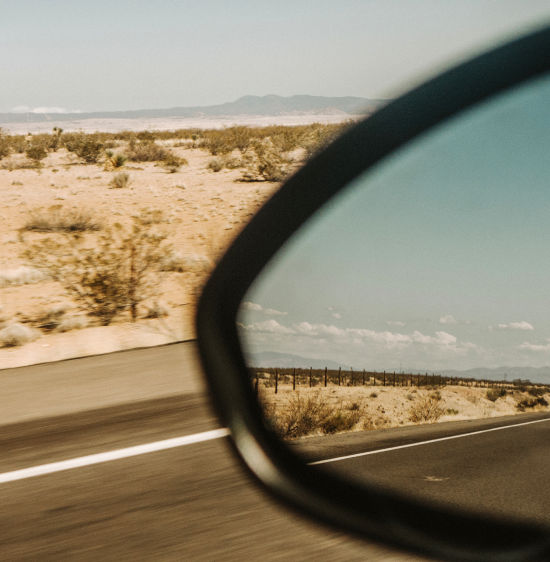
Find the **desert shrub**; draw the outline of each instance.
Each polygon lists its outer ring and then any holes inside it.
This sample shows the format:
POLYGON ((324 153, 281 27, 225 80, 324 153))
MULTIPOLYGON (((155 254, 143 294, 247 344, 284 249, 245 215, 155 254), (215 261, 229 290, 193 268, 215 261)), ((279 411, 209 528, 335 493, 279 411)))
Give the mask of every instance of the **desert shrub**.
POLYGON ((7 170, 12 171, 18 169, 32 169, 39 170, 42 165, 40 161, 37 161, 27 158, 22 159, 18 158, 13 158, 9 157, 3 161, 0 167, 7 170))
POLYGON ((49 141, 49 148, 52 152, 56 152, 60 145, 61 141, 61 134, 63 133, 63 129, 62 128, 54 127, 53 130, 52 134, 49 141))
POLYGON ((19 286, 27 284, 35 284, 43 281, 48 280, 48 276, 42 271, 28 266, 21 266, 15 269, 0 271, 0 288, 11 286, 19 286))
POLYGON ((29 212, 29 217, 22 230, 41 232, 63 232, 67 233, 76 232, 97 231, 102 228, 102 224, 95 216, 93 212, 84 209, 70 208, 65 209, 62 205, 54 205, 45 210, 41 209, 33 210, 29 212))
POLYGON ((459 412, 458 410, 453 408, 448 408, 450 409, 445 409, 445 415, 455 415, 459 414, 459 412))
POLYGON ((350 411, 352 412, 342 410, 334 413, 320 422, 319 427, 324 434, 332 434, 340 432, 350 431, 355 426, 359 420, 359 414, 358 410, 350 411))
POLYGON ((548 390, 544 388, 531 386, 527 391, 529 395, 536 397, 543 396, 547 394, 548 390))
POLYGON ((311 129, 302 136, 299 141, 299 145, 305 149, 305 159, 308 160, 312 158, 330 144, 348 128, 355 123, 352 121, 347 121, 343 123, 335 125, 326 125, 314 124, 311 129))
POLYGON ((379 395, 375 392, 372 392, 370 395, 371 398, 377 398, 378 396, 379 395))
POLYGON ((270 421, 271 427, 275 432, 284 437, 291 438, 295 438, 307 435, 313 432, 320 427, 322 423, 330 417, 333 413, 332 408, 330 407, 324 394, 320 392, 305 393, 298 392, 291 394, 283 409, 271 416, 270 421))
MULTIPOLYGON (((265 396, 260 395, 260 401, 264 410, 267 426, 282 437, 292 439, 316 433, 331 434, 352 430, 364 418, 363 427, 368 428, 372 427, 372 419, 366 415, 362 403, 343 404, 331 402, 328 395, 319 389, 313 392, 298 392, 290 394, 285 402, 278 404, 274 401, 267 400, 265 396)), ((273 386, 272 383, 265 386, 273 386)))
POLYGON ((120 188, 124 188, 129 187, 131 182, 129 173, 121 172, 114 175, 111 179, 109 183, 109 187, 115 189, 120 188))
POLYGON ((257 129, 249 127, 245 125, 234 125, 224 129, 223 132, 227 138, 227 144, 230 152, 236 149, 242 154, 246 153, 253 138, 259 138, 257 135, 257 129))
POLYGON ((241 168, 243 165, 242 160, 239 158, 232 157, 234 158, 227 158, 224 163, 225 163, 225 167, 228 169, 234 169, 241 168))
POLYGON ((35 161, 40 161, 47 157, 47 153, 43 145, 39 144, 33 144, 26 149, 25 153, 28 158, 35 161))
POLYGON ((232 140, 225 130, 220 130, 212 129, 204 132, 204 138, 200 147, 209 152, 213 156, 228 154, 232 151, 234 147, 232 143, 232 140))
POLYGON ((407 413, 407 418, 414 423, 434 423, 444 414, 443 401, 439 392, 433 392, 426 396, 419 397, 410 408, 407 413))
POLYGON ((21 323, 14 323, 0 330, 0 345, 4 347, 12 347, 24 345, 24 344, 35 340, 39 336, 39 332, 21 323))
POLYGON ((537 397, 528 397, 523 399, 518 402, 516 406, 519 411, 523 411, 527 408, 533 408, 537 406, 547 407, 549 404, 547 400, 544 397, 541 396, 537 397))
POLYGON ((105 154, 106 158, 104 168, 107 171, 120 168, 124 166, 128 159, 128 157, 120 153, 116 153, 111 150, 105 150, 105 154))
POLYGON ((148 141, 135 143, 131 140, 127 149, 126 150, 126 154, 129 160, 135 162, 157 162, 166 160, 171 152, 164 147, 160 146, 153 142, 148 141))
POLYGON ((88 135, 81 133, 66 135, 62 135, 62 142, 69 152, 72 152, 87 163, 96 163, 102 154, 104 149, 103 143, 93 135, 88 135))
POLYGON ((118 316, 126 312, 130 313, 133 322, 138 318, 138 306, 145 300, 156 296, 160 286, 159 271, 161 263, 172 251, 170 247, 162 244, 167 236, 154 232, 136 221, 129 231, 117 224, 107 230, 91 245, 86 245, 84 236, 76 234, 66 235, 63 240, 44 239, 34 244, 28 244, 22 255, 31 265, 46 272, 52 279, 62 284, 67 294, 75 300, 83 311, 97 318, 101 325, 108 325, 118 316))
POLYGON ((141 141, 146 141, 153 142, 158 138, 158 134, 155 133, 157 132, 149 131, 141 131, 136 133, 136 138, 141 141))
POLYGON ((301 146, 304 134, 299 128, 289 127, 275 133, 270 136, 274 145, 282 152, 290 152, 295 150, 301 146))
POLYGON ((225 166, 225 162, 222 158, 218 157, 217 157, 210 159, 207 165, 207 169, 209 169, 213 171, 213 172, 217 172, 221 171, 224 167, 225 166))
POLYGON ((23 154, 27 147, 27 143, 24 135, 13 135, 8 137, 10 147, 12 152, 19 154, 23 154))
POLYGON ((491 401, 494 402, 499 398, 503 397, 507 395, 507 391, 504 389, 498 389, 488 388, 486 394, 486 398, 491 401))
POLYGON ((7 134, 3 132, 0 126, 0 160, 8 156, 11 152, 11 147, 10 138, 7 134))
POLYGON ((250 150, 242 157, 243 168, 241 181, 263 181, 278 182, 284 180, 290 173, 292 160, 273 145, 272 141, 268 138, 261 141, 254 141, 250 150))
POLYGON ((174 152, 169 151, 166 157, 162 160, 161 165, 167 172, 171 173, 175 173, 179 171, 183 165, 188 165, 188 161, 184 158, 179 157, 173 153, 174 152))

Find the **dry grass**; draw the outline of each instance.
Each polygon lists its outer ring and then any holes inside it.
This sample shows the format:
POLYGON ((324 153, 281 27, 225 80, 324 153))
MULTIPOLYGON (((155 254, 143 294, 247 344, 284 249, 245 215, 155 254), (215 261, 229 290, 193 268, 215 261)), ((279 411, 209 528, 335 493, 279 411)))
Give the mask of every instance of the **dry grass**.
POLYGON ((259 394, 265 415, 267 426, 282 438, 291 439, 316 434, 331 434, 349 431, 357 427, 362 429, 373 425, 373 421, 363 401, 347 401, 342 399, 336 400, 327 389, 316 389, 310 391, 302 390, 294 392, 286 393, 281 398, 264 391, 259 394))
POLYGON ((102 227, 102 223, 96 218, 94 213, 85 209, 71 208, 64 208, 63 205, 55 205, 45 209, 37 209, 29 212, 29 217, 22 230, 41 232, 56 232, 71 233, 92 231, 99 231, 102 227))
POLYGON ((39 170, 42 166, 41 162, 27 158, 16 158, 10 157, 1 162, 0 167, 2 169, 10 171, 19 170, 32 169, 39 170))
POLYGON ((292 386, 279 380, 278 393, 275 394, 273 381, 260 378, 258 395, 266 417, 266 425, 282 438, 289 439, 311 435, 323 435, 337 432, 356 431, 415 424, 438 423, 449 421, 514 415, 526 411, 545 411, 549 409, 547 389, 536 389, 537 396, 530 395, 528 387, 525 391, 513 390, 493 401, 486 398, 486 389, 450 386, 439 389, 412 389, 408 387, 383 387, 374 392, 367 386, 349 387, 330 385, 320 388, 297 387, 296 391, 292 391, 292 386))
POLYGON ((167 236, 153 231, 148 227, 135 220, 133 226, 126 230, 120 223, 106 229, 98 239, 91 243, 75 233, 60 240, 54 240, 48 237, 32 244, 28 242, 21 256, 35 267, 46 272, 51 278, 62 285, 68 297, 77 302, 80 308, 99 321, 100 325, 107 326, 119 315, 129 312, 132 322, 137 320, 139 307, 146 299, 156 297, 159 289, 160 266, 173 249, 163 244, 167 236))
POLYGON ((131 183, 130 175, 125 172, 121 172, 114 175, 109 182, 109 186, 114 189, 119 189, 129 187, 131 183))
POLYGON ((133 162, 157 162, 165 160, 169 157, 171 151, 150 141, 143 142, 130 142, 126 154, 129 160, 133 162))
POLYGON ((409 409, 407 413, 407 418, 414 423, 432 423, 438 421, 445 413, 444 405, 445 403, 442 399, 440 392, 436 391, 426 396, 420 397, 414 401, 413 405, 409 409))

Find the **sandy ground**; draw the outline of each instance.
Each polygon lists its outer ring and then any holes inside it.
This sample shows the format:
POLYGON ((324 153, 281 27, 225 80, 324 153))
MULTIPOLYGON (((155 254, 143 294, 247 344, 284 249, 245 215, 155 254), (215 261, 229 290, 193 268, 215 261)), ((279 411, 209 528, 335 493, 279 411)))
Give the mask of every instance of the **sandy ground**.
POLYGON ((68 132, 81 130, 85 132, 116 132, 124 130, 134 131, 153 130, 170 130, 196 128, 204 129, 219 128, 235 124, 261 127, 271 125, 305 125, 315 123, 340 123, 350 119, 359 120, 366 116, 355 116, 347 115, 298 115, 276 116, 242 116, 183 118, 131 119, 88 119, 65 121, 56 121, 54 115, 49 116, 49 120, 38 123, 0 123, 0 127, 8 131, 12 134, 25 134, 29 132, 34 134, 44 132, 50 133, 53 127, 59 127, 68 132))
MULTIPOLYGON (((46 235, 26 232, 23 243, 18 233, 29 218, 29 212, 57 205, 94 210, 97 216, 107 224, 117 222, 130 225, 132 215, 138 215, 145 209, 163 211, 167 221, 159 226, 169 234, 168 242, 173 245, 174 251, 191 265, 189 273, 166 273, 162 282, 160 302, 169 313, 167 318, 138 321, 133 324, 127 321, 118 321, 107 327, 94 326, 64 333, 43 334, 36 340, 20 347, 0 348, 0 369, 138 347, 149 346, 195 338, 193 320, 196 289, 204 280, 204 272, 278 186, 272 183, 245 183, 236 181, 241 175, 240 169, 212 172, 206 168, 211 156, 202 149, 172 148, 176 154, 187 159, 189 164, 176 173, 169 173, 152 163, 129 163, 124 170, 130 174, 131 186, 123 189, 113 189, 108 186, 114 172, 103 171, 103 165, 87 165, 75 163, 74 157, 63 149, 48 156, 41 171, 25 169, 9 171, 0 168, 0 189, 3 204, 0 213, 0 239, 3 249, 0 259, 0 277, 13 275, 25 263, 21 256, 26 244, 46 235)), ((79 314, 74 301, 68 298, 60 284, 42 281, 34 284, 0 286, 0 315, 9 323, 65 303, 70 307, 68 314, 79 314)))
MULTIPOLYGON (((276 409, 268 408, 268 415, 274 412, 284 413, 290 407, 295 410, 299 394, 303 412, 307 409, 308 400, 317 405, 326 404, 332 412, 344 411, 348 413, 356 411, 359 415, 359 421, 351 431, 411 425, 418 423, 435 423, 506 416, 522 413, 517 406, 520 401, 532 398, 528 393, 510 389, 506 395, 494 401, 487 399, 487 388, 455 386, 432 388, 364 386, 346 387, 329 384, 328 387, 310 388, 306 386, 298 387, 296 391, 292 391, 292 385, 279 385, 277 395, 273 386, 260 386, 260 399, 265 404, 276 404, 276 409), (422 422, 414 421, 413 414, 425 399, 435 394, 440 395, 437 405, 443 413, 436 419, 422 422)), ((549 411, 549 407, 537 405, 524 411, 549 411)), ((321 433, 317 430, 313 435, 321 433)))

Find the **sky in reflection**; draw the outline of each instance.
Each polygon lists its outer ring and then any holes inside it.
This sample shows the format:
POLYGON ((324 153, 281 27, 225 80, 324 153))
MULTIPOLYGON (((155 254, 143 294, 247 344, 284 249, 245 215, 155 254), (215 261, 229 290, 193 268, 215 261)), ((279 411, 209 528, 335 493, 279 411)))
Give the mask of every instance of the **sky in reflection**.
POLYGON ((250 352, 274 351, 339 362, 362 369, 461 369, 507 365, 539 367, 550 363, 550 317, 548 313, 550 281, 550 80, 545 77, 466 112, 409 145, 360 178, 327 205, 295 235, 264 270, 246 296, 239 320, 244 347, 250 352))

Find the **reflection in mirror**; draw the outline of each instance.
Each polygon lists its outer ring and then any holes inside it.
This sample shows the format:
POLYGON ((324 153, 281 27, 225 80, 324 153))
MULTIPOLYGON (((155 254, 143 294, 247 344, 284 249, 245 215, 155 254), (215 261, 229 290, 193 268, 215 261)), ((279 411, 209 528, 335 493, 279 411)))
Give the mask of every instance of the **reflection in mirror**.
POLYGON ((374 483, 409 496, 500 517, 549 523, 550 483, 546 481, 550 440, 550 313, 550 80, 545 77, 488 101, 432 130, 353 182, 305 225, 265 268, 245 297, 238 320, 243 349, 268 426, 309 462, 353 481, 374 483))

